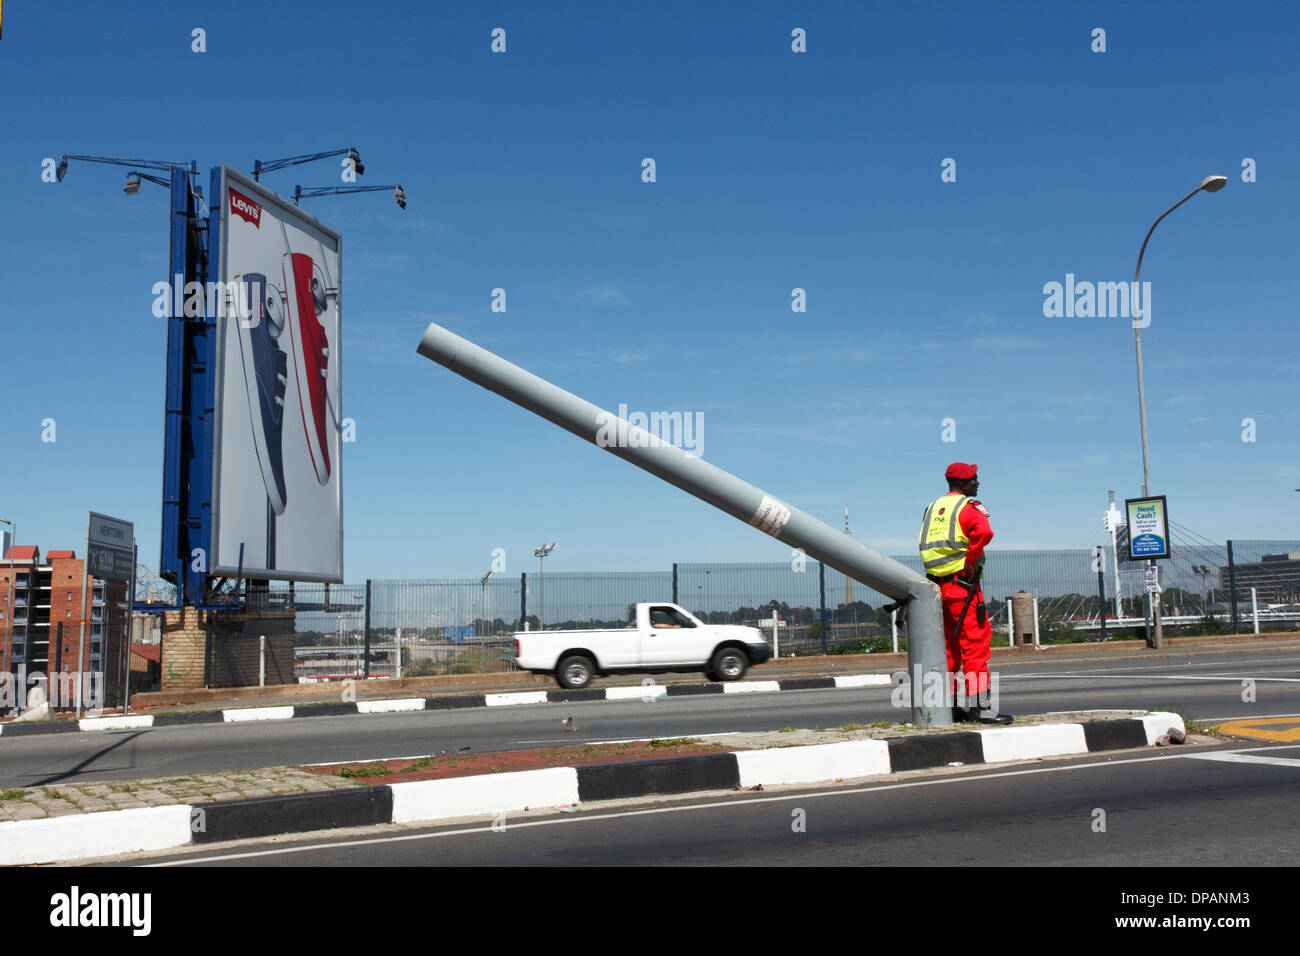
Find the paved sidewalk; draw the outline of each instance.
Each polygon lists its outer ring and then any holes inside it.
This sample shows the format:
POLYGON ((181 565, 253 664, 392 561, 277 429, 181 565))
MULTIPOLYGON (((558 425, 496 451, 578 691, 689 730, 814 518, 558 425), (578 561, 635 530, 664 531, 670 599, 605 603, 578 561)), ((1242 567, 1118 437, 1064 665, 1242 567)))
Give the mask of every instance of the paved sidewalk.
POLYGON ((342 789, 357 786, 353 781, 335 776, 323 776, 290 767, 269 768, 95 783, 52 785, 0 793, 0 821, 28 820, 123 809, 191 804, 342 789))

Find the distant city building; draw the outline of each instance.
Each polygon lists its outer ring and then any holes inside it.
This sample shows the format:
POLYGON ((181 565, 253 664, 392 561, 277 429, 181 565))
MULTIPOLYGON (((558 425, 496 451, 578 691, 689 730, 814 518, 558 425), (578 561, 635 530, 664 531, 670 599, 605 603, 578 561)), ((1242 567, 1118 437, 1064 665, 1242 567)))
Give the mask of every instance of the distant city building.
POLYGON ((26 677, 25 695, 33 674, 76 673, 82 667, 86 673, 105 672, 106 686, 119 684, 122 628, 106 628, 108 606, 125 601, 125 584, 116 583, 110 595, 104 581, 85 575, 84 562, 71 550, 51 550, 42 558, 38 545, 19 545, 6 548, 0 564, 0 668, 26 677), (82 653, 82 627, 85 622, 84 659, 82 653))
MULTIPOLYGON (((1261 600, 1267 600, 1272 603, 1295 602, 1300 595, 1300 551, 1280 554, 1263 555, 1260 562, 1235 564, 1235 581, 1239 591, 1256 588, 1261 600)), ((1225 589, 1231 585, 1228 567, 1220 567, 1219 572, 1219 587, 1225 589)))

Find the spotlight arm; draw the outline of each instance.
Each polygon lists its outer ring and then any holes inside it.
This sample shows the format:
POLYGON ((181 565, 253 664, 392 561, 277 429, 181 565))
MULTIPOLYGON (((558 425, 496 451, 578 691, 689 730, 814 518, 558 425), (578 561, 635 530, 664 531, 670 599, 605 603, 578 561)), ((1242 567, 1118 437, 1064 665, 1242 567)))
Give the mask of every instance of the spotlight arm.
POLYGON ((359 174, 363 174, 364 165, 360 163, 360 158, 357 149, 352 147, 284 158, 265 162, 255 159, 253 173, 255 181, 260 181, 261 174, 292 166, 327 158, 346 155, 354 160, 354 168, 359 174))
POLYGON ((403 188, 398 184, 381 185, 324 187, 316 187, 304 188, 300 186, 295 186, 294 201, 297 205, 300 198, 313 198, 318 196, 380 191, 393 191, 403 188))
MULTIPOLYGON (((157 170, 171 174, 176 167, 184 167, 190 175, 197 175, 196 163, 179 161, 171 162, 140 159, 126 159, 122 158, 67 154, 61 154, 60 169, 66 171, 67 163, 72 160, 84 162, 131 167, 136 170, 143 169, 157 170)), ((62 179, 61 175, 57 178, 62 179)))

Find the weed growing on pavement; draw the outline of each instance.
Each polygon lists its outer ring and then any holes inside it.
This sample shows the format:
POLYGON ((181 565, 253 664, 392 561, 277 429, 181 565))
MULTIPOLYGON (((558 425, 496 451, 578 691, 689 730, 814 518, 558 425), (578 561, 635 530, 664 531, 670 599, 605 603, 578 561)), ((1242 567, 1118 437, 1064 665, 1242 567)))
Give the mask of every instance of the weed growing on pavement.
POLYGON ((392 773, 390 769, 381 766, 379 767, 346 767, 342 768, 336 772, 338 776, 351 779, 356 778, 374 777, 388 775, 392 773))
POLYGON ((0 793, 0 802, 11 800, 23 799, 27 793, 25 790, 11 789, 0 793))
POLYGON ((781 733, 793 733, 795 729, 791 726, 787 726, 782 728, 777 732, 781 733))
POLYGON ((843 725, 839 728, 842 731, 852 731, 864 729, 864 725, 857 723, 851 722, 843 725))
POLYGON ((649 746, 653 748, 666 747, 674 747, 694 745, 700 742, 697 738, 683 737, 684 738, 661 739, 657 739, 649 741, 649 746))

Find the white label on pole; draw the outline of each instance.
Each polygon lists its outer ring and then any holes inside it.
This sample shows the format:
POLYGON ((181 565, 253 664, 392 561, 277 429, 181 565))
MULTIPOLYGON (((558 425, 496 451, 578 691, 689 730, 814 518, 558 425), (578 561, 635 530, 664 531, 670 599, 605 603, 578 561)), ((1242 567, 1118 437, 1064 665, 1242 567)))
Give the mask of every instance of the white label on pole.
POLYGON ((1161 591, 1159 580, 1159 567, 1154 565, 1150 565, 1145 568, 1145 587, 1147 592, 1153 594, 1159 594, 1161 591))
POLYGON ((791 516, 791 509, 784 503, 768 495, 764 494, 758 508, 749 523, 763 532, 775 537, 779 537, 781 531, 791 516))

